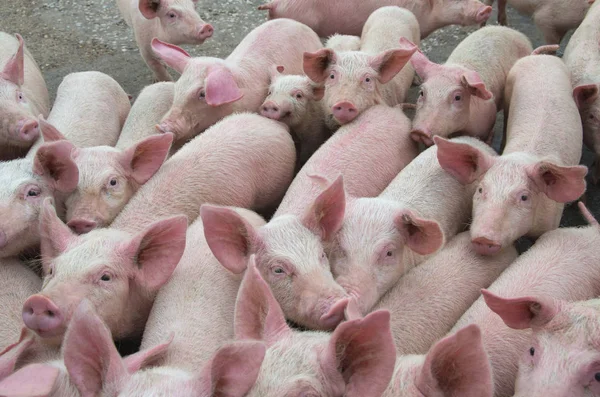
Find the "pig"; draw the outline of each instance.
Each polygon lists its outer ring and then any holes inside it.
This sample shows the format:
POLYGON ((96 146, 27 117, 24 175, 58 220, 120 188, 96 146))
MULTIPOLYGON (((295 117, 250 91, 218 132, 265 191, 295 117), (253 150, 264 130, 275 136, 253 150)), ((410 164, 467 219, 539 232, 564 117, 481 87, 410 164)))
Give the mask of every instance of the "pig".
MULTIPOLYGON (((600 252, 600 227, 582 204, 579 205, 591 225, 583 228, 564 228, 550 231, 541 236, 533 246, 516 260, 487 290, 492 294, 505 297, 538 296, 546 296, 550 298, 569 301, 587 300, 597 297, 600 293, 600 268, 597 259, 600 252)), ((531 333, 524 330, 514 330, 505 325, 500 317, 486 306, 486 298, 480 297, 461 318, 454 327, 454 331, 470 324, 477 324, 482 331, 484 345, 489 355, 493 370, 496 397, 513 397, 519 359, 531 349, 531 333)))
POLYGON ((334 129, 353 120, 368 108, 377 104, 385 104, 392 106, 402 103, 413 80, 414 72, 412 67, 406 65, 419 43, 418 23, 412 13, 399 7, 383 7, 374 12, 367 21, 362 31, 360 51, 337 52, 329 48, 324 48, 316 52, 308 52, 304 54, 304 72, 314 82, 325 85, 325 93, 322 102, 326 122, 330 129, 334 129))
POLYGON ((295 139, 297 147, 297 167, 298 171, 314 153, 331 135, 324 121, 324 116, 320 102, 324 93, 324 88, 315 84, 306 75, 283 75, 284 67, 280 65, 272 68, 271 83, 267 97, 260 107, 260 114, 271 119, 281 121, 290 127, 290 131, 295 139))
MULTIPOLYGON (((446 241, 464 229, 470 217, 471 203, 469 199, 473 194, 475 186, 464 186, 442 169, 436 157, 438 148, 433 146, 421 154, 397 175, 385 190, 378 197, 366 197, 350 200, 341 228, 328 248, 332 272, 336 280, 357 302, 361 313, 367 313, 387 291, 395 285, 404 273, 423 262, 445 245, 446 241)), ((459 137, 452 140, 479 148, 490 156, 495 156, 494 150, 477 139, 468 137, 459 137)))
POLYGON ((247 208, 266 211, 280 202, 292 180, 295 162, 295 148, 287 127, 281 123, 254 114, 244 113, 229 116, 188 143, 164 164, 150 180, 140 188, 111 224, 111 228, 132 232, 138 232, 153 222, 163 217, 181 214, 187 216, 189 223, 194 222, 199 215, 201 205, 206 203, 247 208))
MULTIPOLYGON (((498 22, 502 25, 507 25, 506 8, 507 3, 517 10, 521 14, 531 16, 536 26, 541 32, 547 44, 560 44, 563 38, 569 30, 577 28, 583 20, 590 5, 595 0, 576 0, 566 3, 560 0, 498 0, 498 22)), ((487 5, 492 6, 495 0, 482 0, 487 5)))
POLYGON ((465 26, 481 24, 488 19, 492 12, 492 7, 476 0, 470 0, 457 2, 452 0, 433 0, 429 1, 413 0, 346 0, 342 3, 335 3, 337 6, 317 0, 273 0, 266 4, 259 6, 259 10, 268 10, 269 19, 282 18, 289 18, 297 20, 307 25, 317 32, 320 37, 326 37, 336 33, 352 35, 360 35, 364 25, 370 15, 380 7, 389 6, 398 6, 407 9, 416 15, 420 28, 420 38, 425 38, 434 31, 447 25, 458 24, 465 26))
POLYGON ((152 52, 151 43, 154 37, 171 44, 201 44, 213 35, 214 29, 212 25, 203 21, 196 11, 197 0, 117 0, 117 5, 124 20, 132 29, 141 55, 147 65, 153 73, 155 82, 160 81, 171 81, 172 78, 166 69, 152 52))
POLYGON ((359 51, 361 44, 361 39, 359 36, 347 35, 334 34, 328 38, 324 46, 338 52, 351 51, 359 51))
POLYGON ((565 49, 563 59, 571 73, 571 81, 574 88, 573 94, 580 112, 583 128, 583 139, 587 147, 595 153, 596 157, 592 177, 593 181, 596 185, 600 179, 600 98, 599 94, 600 86, 600 28, 600 9, 599 2, 595 2, 588 12, 586 17, 580 27, 575 31, 565 49))
POLYGON ((579 113, 574 101, 568 72, 565 65, 559 58, 547 55, 535 55, 521 58, 509 73, 505 96, 510 101, 505 148, 501 157, 491 158, 473 147, 435 137, 440 165, 461 183, 478 185, 473 198, 473 219, 470 229, 473 243, 480 254, 493 255, 523 236, 535 238, 548 231, 558 227, 565 203, 576 199, 584 193, 586 186, 585 177, 588 167, 578 166, 582 151, 582 127, 579 113), (545 103, 552 103, 557 106, 547 107, 545 103), (541 97, 545 98, 544 104, 538 102, 541 97), (544 83, 552 80, 551 86, 544 83))
POLYGON ((0 117, 2 121, 0 128, 0 161, 6 161, 24 156, 28 150, 39 136, 38 116, 48 117, 50 108, 47 87, 41 72, 31 53, 25 48, 23 39, 18 33, 14 37, 4 32, 0 32, 0 117))
POLYGON ((306 51, 315 51, 323 47, 316 34, 306 26, 291 20, 267 21, 250 32, 226 59, 204 57, 192 58, 182 48, 153 39, 152 44, 153 52, 171 67, 182 74, 175 86, 173 105, 158 126, 161 131, 174 133, 176 140, 187 140, 203 131, 224 117, 236 112, 257 110, 266 97, 270 79, 270 65, 283 65, 288 74, 300 74, 302 70, 302 54, 306 51))
POLYGON ((42 265, 45 282, 40 293, 30 296, 23 304, 22 316, 25 325, 40 337, 59 345, 75 310, 83 299, 88 299, 100 317, 107 325, 116 339, 140 336, 148 317, 154 298, 159 290, 170 278, 184 252, 187 223, 185 216, 181 215, 156 221, 141 232, 136 234, 109 229, 99 229, 78 237, 58 218, 52 206, 46 198, 40 220, 42 265))
POLYGON ((371 108, 359 116, 355 121, 344 126, 313 155, 297 175, 271 220, 264 227, 254 228, 233 211, 204 205, 201 210, 207 241, 213 253, 222 264, 234 273, 241 273, 246 268, 249 256, 255 252, 257 266, 271 287, 287 318, 310 329, 332 329, 342 320, 347 294, 332 278, 324 246, 330 242, 342 223, 345 204, 345 189, 351 195, 358 197, 371 197, 380 193, 389 183, 417 154, 416 144, 409 138, 410 122, 400 109, 379 105, 371 108))
POLYGON ((512 29, 500 26, 482 28, 468 36, 455 48, 444 65, 439 65, 429 61, 423 53, 417 52, 411 57, 411 63, 422 80, 413 125, 412 138, 428 146, 432 146, 434 135, 445 137, 459 134, 477 137, 490 145, 493 138, 496 113, 502 109, 504 104, 504 87, 509 71, 517 60, 531 54, 533 50, 529 39, 523 34, 512 29))

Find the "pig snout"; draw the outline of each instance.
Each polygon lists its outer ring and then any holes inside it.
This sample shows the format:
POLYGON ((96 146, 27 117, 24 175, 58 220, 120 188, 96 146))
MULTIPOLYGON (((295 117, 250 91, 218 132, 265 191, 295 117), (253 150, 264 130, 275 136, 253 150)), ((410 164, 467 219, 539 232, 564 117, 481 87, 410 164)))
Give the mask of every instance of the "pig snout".
POLYGON ((475 251, 479 254, 488 256, 493 255, 497 253, 502 249, 502 245, 494 241, 484 237, 479 237, 472 240, 472 244, 475 251))
POLYGON ((337 121, 341 124, 345 124, 350 122, 356 118, 358 114, 357 108, 350 102, 345 101, 343 102, 339 102, 332 106, 332 111, 333 115, 337 121))
POLYGON ((491 15, 492 11, 492 7, 490 6, 484 6, 482 7, 481 7, 476 15, 476 22, 480 24, 486 22, 489 18, 491 15))
POLYGON ((199 27, 197 35, 198 38, 203 41, 213 36, 214 30, 213 26, 210 24, 204 24, 199 27))
POLYGON ((411 131, 410 135, 412 139, 418 143, 418 142, 422 142, 423 144, 427 146, 431 146, 434 144, 432 135, 431 131, 430 131, 426 129, 416 129, 412 131, 411 131))
POLYGON ((273 102, 271 101, 267 101, 262 105, 260 113, 261 115, 270 119, 276 120, 280 120, 281 116, 281 111, 279 106, 273 102))
POLYGON ((0 230, 0 249, 5 247, 7 245, 8 239, 6 234, 4 231, 0 230))
POLYGON ((330 300, 334 303, 329 303, 326 305, 325 312, 319 319, 320 325, 323 329, 327 330, 334 329, 337 325, 343 321, 344 317, 344 313, 347 306, 349 302, 349 298, 343 298, 336 301, 336 297, 330 300))
POLYGON ((72 229, 75 233, 80 234, 85 234, 91 231, 97 227, 97 223, 95 221, 83 219, 71 219, 67 224, 68 227, 72 229))
POLYGON ((36 140, 39 136, 39 125, 37 121, 32 119, 27 120, 20 120, 17 124, 17 134, 19 139, 23 141, 30 142, 36 140))
POLYGON ((59 309, 51 300, 44 296, 40 295, 34 295, 27 299, 23 306, 22 317, 24 322, 27 327, 42 337, 50 337, 60 335, 63 331, 64 318, 59 309))

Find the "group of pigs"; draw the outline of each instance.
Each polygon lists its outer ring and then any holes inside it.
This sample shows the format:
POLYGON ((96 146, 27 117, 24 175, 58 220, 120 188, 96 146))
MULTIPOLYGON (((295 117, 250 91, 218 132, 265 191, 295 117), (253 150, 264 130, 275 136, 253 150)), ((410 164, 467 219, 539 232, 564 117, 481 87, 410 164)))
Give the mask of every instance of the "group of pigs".
MULTIPOLYGON (((558 228, 564 205, 585 194, 587 168, 579 165, 583 142, 600 157, 600 4, 584 0, 499 0, 499 21, 506 24, 505 3, 531 15, 548 43, 534 50, 527 36, 505 26, 481 27, 457 46, 444 65, 432 63, 418 48, 421 38, 446 24, 485 24, 492 8, 475 0, 345 0, 275 0, 259 8, 269 11, 269 21, 252 30, 226 59, 192 56, 175 44, 200 43, 213 35, 213 27, 199 18, 192 0, 117 0, 118 6, 157 82, 143 89, 133 104, 115 79, 95 71, 68 74, 60 85, 51 111, 43 75, 19 35, 0 34, 0 397, 511 397, 600 397, 600 300, 600 225, 580 202, 588 227, 558 228), (505 117, 502 155, 490 148, 496 116, 503 109, 505 117), (140 351, 122 358, 113 342, 141 338, 140 351), (576 28, 562 59, 552 55, 567 30, 576 28), (513 242, 525 235, 537 242, 519 257, 513 242), (403 103, 413 82, 421 86, 416 105, 403 103), (164 64, 182 75, 174 84, 164 64), (417 111, 412 122, 402 111, 411 107, 417 111)), ((600 160, 591 178, 600 179, 600 160)))

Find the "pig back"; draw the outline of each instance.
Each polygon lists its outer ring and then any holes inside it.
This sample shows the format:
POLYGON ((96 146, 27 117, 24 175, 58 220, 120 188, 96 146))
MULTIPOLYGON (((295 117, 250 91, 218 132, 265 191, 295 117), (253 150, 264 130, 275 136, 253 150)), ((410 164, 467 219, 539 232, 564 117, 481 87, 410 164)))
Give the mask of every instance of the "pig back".
POLYGON ((581 25, 573 34, 568 43, 564 53, 563 59, 568 68, 571 73, 573 87, 580 85, 600 82, 600 53, 599 49, 600 37, 600 9, 599 2, 594 2, 581 25))

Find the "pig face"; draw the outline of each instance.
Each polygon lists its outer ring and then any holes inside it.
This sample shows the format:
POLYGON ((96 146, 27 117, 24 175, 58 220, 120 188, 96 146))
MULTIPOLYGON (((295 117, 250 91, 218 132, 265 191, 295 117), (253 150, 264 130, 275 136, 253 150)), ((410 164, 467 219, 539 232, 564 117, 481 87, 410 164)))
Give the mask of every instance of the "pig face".
POLYGON ((201 215, 208 244, 216 258, 227 268, 236 273, 244 272, 250 254, 256 254, 257 267, 269 284, 288 319, 312 329, 332 329, 343 319, 343 313, 347 300, 345 290, 334 281, 329 268, 329 262, 323 247, 323 242, 330 241, 341 224, 345 202, 341 176, 319 196, 303 218, 291 215, 284 215, 273 218, 267 225, 256 229, 233 210, 205 205, 201 207, 201 215))
POLYGON ((331 126, 342 125, 352 121, 362 112, 375 105, 385 103, 381 95, 382 85, 393 79, 396 74, 400 72, 415 51, 417 47, 403 37, 400 41, 401 48, 387 50, 377 55, 370 55, 364 52, 352 51, 338 53, 331 49, 325 48, 313 53, 304 53, 304 71, 309 78, 318 84, 325 83, 325 90, 323 105, 327 123, 331 126))
POLYGON ((280 75, 283 70, 283 66, 277 66, 272 75, 271 83, 267 97, 260 108, 260 114, 271 119, 280 121, 291 127, 300 125, 309 115, 311 103, 322 99, 324 91, 322 87, 318 86, 305 76, 289 75, 280 75))
POLYGON ((22 37, 17 34, 16 36, 19 42, 19 47, 17 51, 8 61, 0 73, 0 145, 16 146, 26 148, 31 146, 39 136, 39 128, 37 119, 37 115, 33 115, 27 98, 22 89, 24 81, 24 45, 22 37))
POLYGON ((542 397, 587 397, 600 396, 600 300, 572 303, 561 302, 548 298, 536 298, 532 297, 505 299, 484 291, 484 297, 490 309, 497 313, 509 327, 516 329, 533 329, 531 343, 523 353, 519 365, 519 371, 514 396, 542 397))
POLYGON ((180 44, 201 44, 207 39, 212 37, 214 30, 212 25, 205 23, 200 17, 196 11, 196 4, 198 0, 139 0, 139 10, 146 19, 150 19, 159 18, 163 33, 162 38, 168 42, 180 44))
POLYGON ((221 59, 204 57, 192 59, 184 50, 176 46, 153 39, 152 46, 154 52, 170 66, 182 74, 175 86, 173 105, 158 127, 161 132, 172 132, 177 140, 187 139, 203 131, 225 116, 233 112, 232 103, 241 99, 243 95, 230 69, 221 59))
POLYGON ((410 210, 395 202, 378 198, 359 198, 349 205, 343 224, 330 248, 331 269, 336 281, 356 300, 360 313, 367 313, 392 286, 396 284, 402 275, 412 267, 415 262, 415 256, 431 254, 439 249, 444 243, 443 232, 437 222, 419 218, 410 210))
POLYGON ((141 331, 153 299, 158 290, 170 277, 184 250, 187 224, 185 217, 177 217, 158 221, 137 236, 111 229, 99 229, 82 236, 75 236, 66 225, 56 217, 53 207, 45 202, 41 222, 43 268, 44 280, 41 294, 34 295, 25 302, 23 309, 23 319, 26 326, 37 333, 40 337, 60 340, 76 308, 83 299, 88 299, 102 320, 106 322, 116 338, 121 338, 141 331))
POLYGON ((492 12, 492 7, 484 4, 477 0, 433 0, 433 13, 439 20, 444 22, 447 24, 459 24, 465 26, 481 24, 489 18, 492 12))
POLYGON ((577 199, 585 190, 585 176, 588 169, 583 166, 563 167, 548 161, 541 161, 532 155, 517 152, 495 158, 467 144, 452 142, 436 137, 435 141, 438 147, 438 160, 441 166, 463 184, 478 182, 473 201, 473 219, 471 227, 471 235, 475 250, 482 255, 492 255, 497 253, 504 247, 511 245, 516 239, 529 233, 538 221, 536 211, 544 205, 543 199, 548 198, 554 201, 564 203, 577 199))

